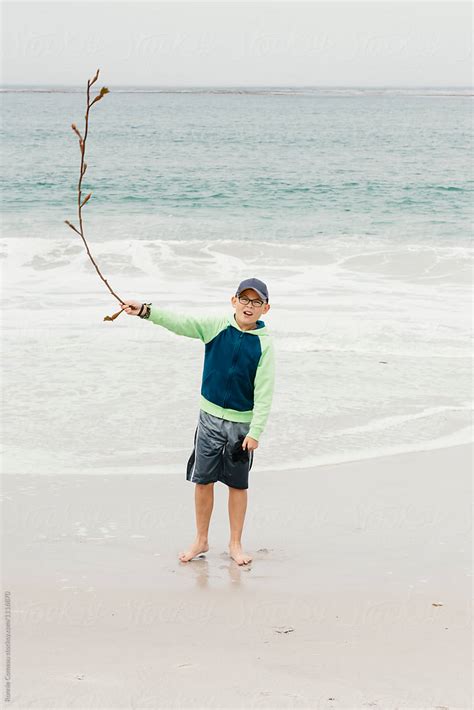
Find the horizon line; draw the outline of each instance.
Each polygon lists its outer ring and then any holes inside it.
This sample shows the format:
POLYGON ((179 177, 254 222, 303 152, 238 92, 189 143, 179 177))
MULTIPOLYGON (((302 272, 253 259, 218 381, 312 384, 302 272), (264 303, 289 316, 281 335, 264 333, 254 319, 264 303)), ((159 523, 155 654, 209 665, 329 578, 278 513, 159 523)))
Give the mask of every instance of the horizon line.
MULTIPOLYGON (((464 88, 474 89, 474 85, 464 84, 195 84, 151 84, 115 83, 107 82, 107 86, 147 88, 464 88)), ((83 87, 85 83, 38 83, 24 82, 6 83, 0 82, 0 86, 35 86, 42 87, 46 86, 77 87, 83 87)))

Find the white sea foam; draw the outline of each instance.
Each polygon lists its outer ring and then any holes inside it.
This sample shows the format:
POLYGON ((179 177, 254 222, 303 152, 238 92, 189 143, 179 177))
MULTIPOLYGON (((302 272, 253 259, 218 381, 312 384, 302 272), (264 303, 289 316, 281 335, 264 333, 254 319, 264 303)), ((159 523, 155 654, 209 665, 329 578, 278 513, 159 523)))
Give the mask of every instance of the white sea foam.
MULTIPOLYGON (((307 244, 198 240, 118 239, 91 243, 92 252, 109 283, 121 297, 150 301, 176 312, 208 314, 232 313, 230 300, 240 279, 256 275, 269 285, 271 309, 264 319, 274 335, 277 352, 277 377, 273 409, 257 455, 260 469, 286 469, 459 443, 469 440, 471 409, 466 401, 470 390, 470 293, 466 280, 471 256, 466 248, 409 244, 405 249, 352 239, 307 244)), ((123 314, 112 324, 102 320, 119 306, 101 282, 79 239, 7 238, 1 239, 6 360, 5 377, 9 415, 4 423, 5 437, 4 470, 29 473, 78 472, 180 473, 190 455, 197 413, 203 353, 203 344, 123 314)))

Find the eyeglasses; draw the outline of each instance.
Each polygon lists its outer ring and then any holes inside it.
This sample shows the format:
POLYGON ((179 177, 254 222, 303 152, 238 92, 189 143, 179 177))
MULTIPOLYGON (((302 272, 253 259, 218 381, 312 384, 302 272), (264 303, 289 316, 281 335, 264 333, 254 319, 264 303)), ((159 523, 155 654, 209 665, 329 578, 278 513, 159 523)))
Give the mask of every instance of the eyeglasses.
POLYGON ((262 300, 258 299, 254 299, 252 300, 247 297, 243 296, 239 296, 238 299, 240 303, 244 305, 248 305, 250 303, 257 308, 262 306, 264 303, 262 300))

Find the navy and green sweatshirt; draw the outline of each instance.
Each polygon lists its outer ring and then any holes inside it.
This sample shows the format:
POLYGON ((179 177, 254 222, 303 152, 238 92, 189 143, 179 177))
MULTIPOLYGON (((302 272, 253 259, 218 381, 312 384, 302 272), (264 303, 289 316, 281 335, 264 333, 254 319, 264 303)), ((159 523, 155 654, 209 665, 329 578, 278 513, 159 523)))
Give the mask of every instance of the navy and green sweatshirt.
POLYGON ((273 394, 275 374, 275 357, 273 340, 263 320, 258 320, 254 330, 242 330, 237 323, 234 314, 230 316, 199 317, 177 314, 151 305, 149 320, 155 324, 160 325, 177 334, 202 340, 205 344, 205 351, 200 400, 200 408, 215 416, 232 421, 252 423, 247 435, 258 440, 264 430, 270 410, 273 394))

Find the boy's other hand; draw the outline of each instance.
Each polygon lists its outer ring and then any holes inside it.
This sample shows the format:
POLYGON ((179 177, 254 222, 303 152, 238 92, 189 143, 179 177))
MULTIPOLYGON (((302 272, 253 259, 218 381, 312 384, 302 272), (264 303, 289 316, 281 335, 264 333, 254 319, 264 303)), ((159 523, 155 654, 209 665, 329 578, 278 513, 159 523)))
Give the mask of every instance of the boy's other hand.
POLYGON ((122 310, 131 315, 137 316, 141 309, 143 304, 135 300, 125 300, 122 306, 122 310))
POLYGON ((252 438, 253 437, 246 436, 242 444, 242 448, 247 450, 248 451, 252 451, 259 447, 257 446, 259 445, 258 441, 252 438))

